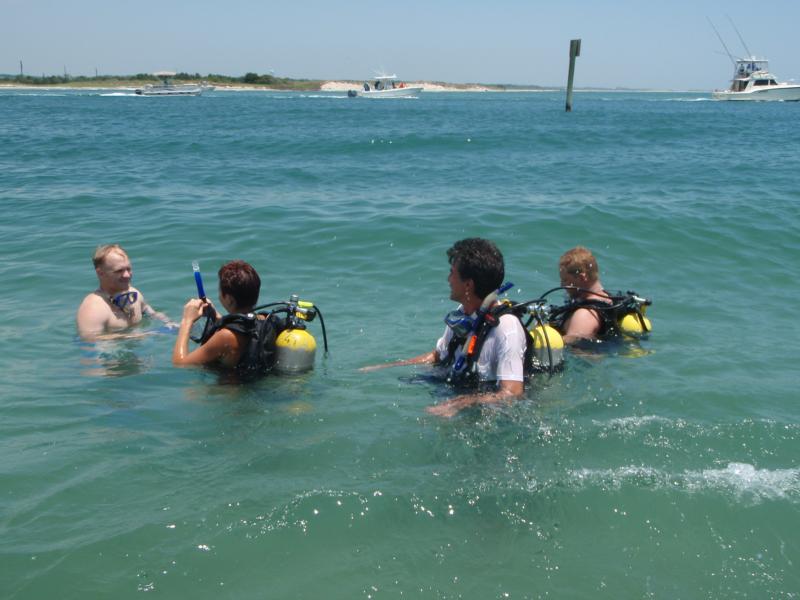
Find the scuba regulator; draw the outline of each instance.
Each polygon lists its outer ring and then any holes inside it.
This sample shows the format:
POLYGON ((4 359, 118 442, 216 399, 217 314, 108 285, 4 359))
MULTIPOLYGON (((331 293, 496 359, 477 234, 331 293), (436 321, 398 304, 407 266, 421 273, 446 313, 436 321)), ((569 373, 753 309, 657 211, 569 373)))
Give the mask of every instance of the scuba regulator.
POLYGON ((306 324, 311 322, 319 315, 322 332, 325 354, 329 353, 326 330, 322 313, 319 308, 312 302, 300 300, 298 296, 293 293, 288 302, 276 302, 258 306, 253 310, 260 310, 271 307, 270 315, 284 315, 281 331, 276 338, 276 351, 275 370, 284 373, 298 373, 312 369, 315 361, 316 341, 312 334, 308 332, 306 324))

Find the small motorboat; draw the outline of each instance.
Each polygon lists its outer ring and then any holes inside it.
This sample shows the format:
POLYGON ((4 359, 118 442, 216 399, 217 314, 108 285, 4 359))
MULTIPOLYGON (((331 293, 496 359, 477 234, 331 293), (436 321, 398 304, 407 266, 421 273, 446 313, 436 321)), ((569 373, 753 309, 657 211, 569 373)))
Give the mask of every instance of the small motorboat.
POLYGON ((197 96, 202 94, 204 90, 209 89, 209 86, 193 84, 174 84, 173 79, 176 74, 175 72, 161 71, 152 74, 162 81, 158 84, 148 84, 140 88, 135 90, 135 94, 145 96, 197 96))
POLYGON ((422 86, 410 86, 398 80, 396 75, 379 75, 364 83, 362 89, 358 90, 348 90, 348 96, 353 97, 378 98, 416 97, 423 90, 422 86))

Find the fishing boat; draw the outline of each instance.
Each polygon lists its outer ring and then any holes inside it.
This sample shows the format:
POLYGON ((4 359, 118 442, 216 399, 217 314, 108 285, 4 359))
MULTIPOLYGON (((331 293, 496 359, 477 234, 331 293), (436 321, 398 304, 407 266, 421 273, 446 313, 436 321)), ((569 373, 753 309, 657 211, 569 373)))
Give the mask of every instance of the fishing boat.
POLYGON ((710 18, 708 20, 734 67, 734 71, 730 87, 725 90, 716 90, 712 92, 712 98, 716 100, 755 101, 800 101, 800 84, 792 84, 778 81, 776 77, 769 71, 769 64, 767 60, 754 58, 737 27, 729 16, 729 20, 749 58, 734 58, 722 37, 710 18))
POLYGON ((162 81, 158 84, 148 84, 140 88, 135 90, 135 94, 145 96, 197 96, 203 93, 204 89, 208 89, 206 86, 193 84, 175 84, 172 79, 176 74, 175 72, 161 71, 152 74, 162 81))
POLYGON ((368 81, 364 82, 361 90, 348 90, 348 96, 353 97, 378 98, 416 97, 422 90, 422 86, 410 86, 398 80, 396 75, 379 75, 368 81))
POLYGON ((715 90, 712 94, 712 98, 716 100, 774 101, 800 101, 800 84, 792 84, 779 81, 769 70, 768 60, 752 58, 736 59, 734 65, 734 75, 729 90, 715 90))

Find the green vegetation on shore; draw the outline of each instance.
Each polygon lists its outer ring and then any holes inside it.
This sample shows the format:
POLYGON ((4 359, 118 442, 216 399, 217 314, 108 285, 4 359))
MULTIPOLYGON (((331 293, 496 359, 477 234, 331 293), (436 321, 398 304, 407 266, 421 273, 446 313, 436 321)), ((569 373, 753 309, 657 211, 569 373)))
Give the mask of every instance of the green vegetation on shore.
MULTIPOLYGON (((44 75, 40 76, 0 74, 0 83, 14 84, 26 86, 101 87, 139 87, 147 83, 159 82, 159 78, 151 74, 140 73, 133 75, 102 75, 94 76, 44 75)), ((318 91, 327 80, 295 79, 251 72, 239 77, 217 74, 202 75, 198 73, 193 74, 182 72, 176 74, 172 79, 182 83, 192 83, 207 82, 214 85, 243 87, 266 88, 277 90, 302 91, 318 91)), ((494 91, 512 91, 553 89, 535 85, 462 83, 451 83, 435 81, 430 83, 457 90, 469 90, 476 87, 484 88, 494 91)), ((359 81, 353 81, 355 87, 361 86, 359 81)))
MULTIPOLYGON (((100 75, 92 77, 84 76, 76 76, 44 75, 40 77, 27 75, 0 75, 0 81, 14 84, 34 86, 38 85, 47 86, 62 85, 72 87, 101 87, 140 86, 147 83, 158 82, 159 78, 151 74, 140 74, 131 75, 100 75)), ((262 86, 280 90, 318 90, 324 82, 319 80, 293 79, 277 77, 249 72, 240 77, 235 77, 217 74, 210 74, 203 76, 198 73, 192 74, 182 72, 175 75, 172 79, 184 83, 198 83, 203 80, 212 84, 243 86, 262 86)))

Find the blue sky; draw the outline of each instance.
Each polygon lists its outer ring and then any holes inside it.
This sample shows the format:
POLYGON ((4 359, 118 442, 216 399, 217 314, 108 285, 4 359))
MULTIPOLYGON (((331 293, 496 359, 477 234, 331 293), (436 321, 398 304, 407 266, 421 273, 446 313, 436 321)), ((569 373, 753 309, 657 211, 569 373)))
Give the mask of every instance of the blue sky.
POLYGON ((467 82, 565 85, 570 38, 582 38, 582 53, 577 63, 576 86, 711 89, 725 86, 733 70, 706 18, 711 17, 734 55, 745 53, 726 15, 734 20, 751 51, 770 60, 773 71, 783 80, 800 79, 800 0, 783 0, 754 2, 710 0, 638 1, 438 0, 357 0, 288 2, 231 0, 139 0, 127 3, 105 0, 0 0, 0 73, 18 73, 21 59, 27 74, 55 74, 92 75, 96 72, 121 74, 169 70, 237 75, 250 71, 297 78, 332 79, 362 79, 382 69, 408 79, 467 82))

